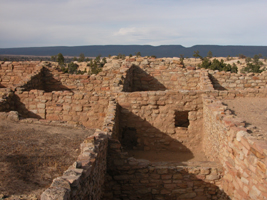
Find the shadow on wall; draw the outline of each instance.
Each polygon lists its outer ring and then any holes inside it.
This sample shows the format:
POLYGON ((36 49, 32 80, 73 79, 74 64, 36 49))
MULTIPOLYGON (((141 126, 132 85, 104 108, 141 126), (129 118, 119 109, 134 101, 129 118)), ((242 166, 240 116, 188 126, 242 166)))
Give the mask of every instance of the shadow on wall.
POLYGON ((229 200, 229 197, 214 184, 221 177, 222 171, 217 171, 217 168, 194 166, 187 167, 187 163, 178 163, 187 161, 194 157, 188 148, 178 141, 172 138, 167 134, 162 132, 145 120, 126 109, 122 109, 120 115, 120 119, 126 120, 127 126, 123 123, 120 134, 118 134, 118 138, 113 138, 109 140, 107 172, 104 185, 103 200, 122 199, 144 199, 148 200, 157 199, 162 199, 175 200, 180 199, 205 200, 214 199, 229 200), (140 159, 127 153, 127 151, 135 153, 137 148, 142 149, 142 144, 147 144, 143 146, 154 146, 154 150, 141 152, 142 156, 140 159), (179 149, 181 148, 184 150, 179 156, 174 162, 169 162, 168 155, 173 156, 179 151, 170 151, 172 146, 179 149), (167 149, 161 152, 169 152, 160 158, 157 153, 159 149, 167 149), (154 163, 152 159, 155 154, 158 160, 154 163), (150 152, 149 157, 146 157, 146 152, 150 152), (182 157, 183 154, 188 156, 182 157))
POLYGON ((209 74, 209 77, 213 85, 213 88, 216 90, 228 90, 222 86, 219 82, 213 75, 209 74))
POLYGON ((45 68, 43 70, 43 82, 44 88, 43 88, 45 92, 59 91, 63 91, 68 90, 66 91, 71 91, 71 89, 66 86, 62 84, 62 82, 54 78, 53 74, 51 73, 49 69, 45 68))
POLYGON ((120 118, 122 119, 121 123, 119 138, 116 138, 121 141, 122 147, 125 151, 128 151, 130 156, 136 156, 139 158, 146 159, 157 162, 160 161, 185 162, 195 157, 194 156, 193 153, 183 144, 176 139, 171 137, 171 135, 163 132, 153 126, 152 124, 124 108, 121 108, 120 118))
POLYGON ((0 88, 7 88, 5 86, 0 83, 0 88))
POLYGON ((133 68, 133 74, 132 91, 130 92, 141 91, 165 91, 167 88, 154 77, 149 74, 142 69, 138 66, 134 65, 133 68))
MULTIPOLYGON (((34 118, 41 119, 42 117, 27 109, 25 104, 20 101, 20 97, 16 95, 14 95, 15 107, 15 111, 18 111, 20 117, 25 118, 34 118)), ((37 107, 32 110, 36 110, 37 113, 37 107)))
POLYGON ((119 168, 115 168, 114 170, 108 170, 105 179, 105 185, 102 200, 123 199, 137 199, 152 200, 156 199, 179 200, 181 199, 202 200, 218 199, 223 200, 230 200, 229 196, 211 181, 209 177, 216 176, 212 174, 206 175, 211 171, 207 166, 203 169, 196 167, 193 170, 185 167, 184 168, 172 166, 157 166, 151 165, 142 160, 131 160, 135 165, 131 164, 128 166, 125 165, 119 168), (204 171, 207 172, 203 174, 204 171))

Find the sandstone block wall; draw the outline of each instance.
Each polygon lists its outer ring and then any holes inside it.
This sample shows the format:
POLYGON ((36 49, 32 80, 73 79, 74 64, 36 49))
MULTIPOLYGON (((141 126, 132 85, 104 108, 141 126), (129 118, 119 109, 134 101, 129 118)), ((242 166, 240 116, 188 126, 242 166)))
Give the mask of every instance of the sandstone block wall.
MULTIPOLYGON (((122 134, 118 139, 122 139, 124 133, 128 128, 136 130, 137 136, 137 145, 133 148, 143 150, 167 150, 192 151, 201 144, 202 138, 202 103, 201 92, 191 91, 179 91, 175 92, 167 91, 159 91, 155 92, 144 92, 122 93, 118 93, 118 102, 121 107, 120 116, 120 133, 122 134), (189 127, 183 127, 175 126, 176 113, 180 111, 187 111, 188 113, 189 127)), ((178 116, 178 121, 181 116, 178 116)))
MULTIPOLYGON (((266 150, 267 148, 266 141, 261 140, 257 140, 257 138, 250 135, 246 132, 245 123, 240 119, 227 112, 227 107, 225 106, 219 101, 212 98, 205 98, 204 101, 203 115, 204 121, 204 134, 203 147, 207 156, 211 160, 218 160, 222 163, 224 170, 223 184, 222 188, 231 199, 267 199, 267 183, 265 179, 266 175, 266 168, 267 154, 266 150)), ((248 92, 244 91, 243 95, 252 97, 252 92, 248 92)), ((255 97, 259 94, 258 90, 255 90, 254 95, 255 97)), ((236 96, 232 94, 233 99, 236 96)), ((266 99, 266 92, 265 94, 264 93, 266 99)))
POLYGON ((184 69, 180 67, 175 64, 168 63, 168 61, 163 62, 155 61, 145 65, 134 65, 133 74, 133 86, 132 91, 155 91, 162 90, 160 91, 167 90, 196 90, 198 87, 200 75, 198 70, 190 70, 184 69))
POLYGON ((256 74, 251 73, 245 74, 240 74, 225 72, 218 72, 210 70, 209 69, 210 78, 213 83, 214 87, 214 89, 223 90, 235 90, 251 88, 259 89, 262 88, 266 88, 267 84, 267 73, 266 71, 259 74, 255 73, 256 74))
POLYGON ((122 73, 118 70, 113 70, 112 72, 109 70, 98 73, 100 74, 88 76, 90 75, 85 75, 65 74, 63 73, 51 68, 46 68, 44 72, 45 91, 49 92, 53 91, 72 90, 77 90, 86 92, 105 91, 121 91, 123 87, 122 83, 122 79, 123 73, 122 73))
MULTIPOLYGON (((222 169, 217 167, 183 166, 159 165, 151 163, 147 160, 136 159, 132 157, 123 159, 121 155, 120 160, 116 159, 112 168, 109 168, 106 178, 105 190, 103 194, 103 199, 148 199, 146 200, 153 199, 228 199, 224 192, 219 189, 218 185, 221 185, 222 169)), ((116 148, 116 144, 111 141, 110 146, 112 153, 116 148)), ((110 153, 109 156, 113 156, 110 153)))
MULTIPOLYGON (((2 97, 0 101, 0 111, 18 110, 20 117, 31 117, 36 119, 22 119, 21 121, 43 122, 49 124, 66 122, 91 128, 103 128, 96 131, 93 137, 87 138, 81 146, 82 151, 77 161, 59 178, 54 180, 50 188, 43 193, 42 199, 101 199, 104 193, 103 199, 137 199, 178 199, 185 198, 227 199, 229 195, 233 199, 267 199, 266 182, 266 143, 248 136, 242 120, 232 116, 218 100, 231 99, 238 97, 267 97, 266 86, 266 73, 245 75, 203 70, 191 70, 182 68, 179 58, 168 59, 131 58, 126 60, 108 63, 111 67, 94 76, 64 74, 47 65, 30 62, 20 63, 0 62, 0 90, 2 97), (212 161, 221 162, 223 169, 212 162, 207 163, 207 167, 193 166, 174 166, 160 165, 144 160, 129 158, 124 141, 127 136, 127 130, 136 132, 136 143, 133 148, 139 150, 153 150, 186 151, 193 152, 203 148, 208 159, 212 161), (179 119, 188 118, 189 124, 184 126, 179 123, 179 119), (104 177, 107 169, 106 183, 104 184, 104 177), (8 90, 2 87, 8 87, 13 90, 8 90), (204 94, 204 106, 202 96, 204 94), (101 189, 105 185, 105 190, 101 189)), ((12 118, 19 121, 18 112, 1 113, 0 119, 12 118)))
POLYGON ((96 130, 93 136, 86 138, 81 145, 81 152, 77 160, 68 170, 64 172, 63 176, 56 178, 48 189, 43 192, 41 196, 41 200, 56 200, 60 199, 69 200, 78 200, 82 199, 91 200, 98 200, 102 199, 103 193, 104 182, 107 168, 107 158, 108 140, 116 130, 116 123, 117 119, 116 114, 117 105, 115 101, 111 100, 108 107, 106 116, 102 128, 105 131, 96 130))
POLYGON ((201 70, 200 74, 200 78, 199 82, 200 80, 198 87, 199 90, 203 90, 212 91, 214 90, 214 87, 211 81, 209 73, 205 70, 201 70))
POLYGON ((1 87, 5 87, 12 88, 16 85, 20 85, 20 82, 24 79, 31 76, 32 73, 36 71, 36 66, 41 63, 40 62, 32 61, 28 62, 4 62, 0 63, 0 81, 1 87))
POLYGON ((108 110, 117 110, 112 114, 108 114, 104 123, 103 130, 108 130, 111 137, 109 138, 107 171, 102 199, 185 199, 228 199, 227 195, 222 191, 220 190, 221 184, 221 178, 223 174, 222 168, 215 163, 209 163, 205 166, 200 167, 199 165, 193 166, 184 166, 152 163, 147 160, 137 159, 128 156, 127 152, 122 151, 122 145, 120 141, 117 137, 119 133, 118 125, 123 115, 120 111, 124 107, 116 106, 113 101, 113 104, 109 104, 108 110), (104 126, 109 124, 109 127, 104 126))
POLYGON ((108 141, 106 133, 97 129, 93 136, 87 138, 81 145, 81 152, 77 160, 69 169, 64 172, 63 176, 54 179, 50 187, 42 193, 41 198, 43 200, 55 200, 59 199, 70 200, 86 199, 91 200, 97 200, 101 198, 102 194, 102 187, 104 183, 105 174, 106 168, 106 159, 107 145, 108 141))
POLYGON ((20 113, 22 117, 26 117, 39 118, 56 121, 70 121, 75 122, 89 128, 101 128, 105 117, 108 104, 110 94, 106 93, 89 93, 77 92, 61 91, 48 93, 41 90, 33 90, 29 91, 15 91, 16 105, 16 110, 20 113))
POLYGON ((113 69, 117 69, 124 70, 125 68, 129 68, 124 86, 124 90, 122 90, 126 92, 141 91, 153 91, 176 90, 184 89, 187 90, 196 90, 199 86, 200 70, 191 70, 185 69, 181 63, 179 58, 161 58, 157 59, 145 58, 131 58, 124 60, 108 60, 108 63, 104 66, 113 69))

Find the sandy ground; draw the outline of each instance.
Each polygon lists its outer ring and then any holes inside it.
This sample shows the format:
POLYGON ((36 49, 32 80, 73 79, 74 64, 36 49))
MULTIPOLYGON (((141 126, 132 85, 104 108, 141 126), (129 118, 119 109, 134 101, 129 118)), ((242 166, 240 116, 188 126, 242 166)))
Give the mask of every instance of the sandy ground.
POLYGON ((129 156, 133 157, 137 159, 145 159, 150 161, 154 163, 157 162, 179 163, 181 163, 181 165, 187 165, 190 163, 198 162, 207 161, 207 157, 206 159, 204 152, 201 151, 192 153, 193 152, 179 152, 163 151, 159 152, 153 151, 144 151, 130 150, 132 151, 128 151, 129 156))
POLYGON ((39 199, 40 194, 51 184, 53 179, 62 175, 65 170, 75 161, 79 154, 80 150, 80 145, 85 138, 93 133, 93 130, 79 129, 51 126, 21 123, 15 123, 4 121, 0 121, 0 199, 7 199, 11 200, 20 199, 39 199))
POLYGON ((234 113, 234 114, 243 119, 244 119, 249 130, 251 130, 252 134, 261 137, 265 139, 267 139, 267 99, 265 98, 237 98, 233 100, 224 100, 223 102, 228 105, 228 106, 234 113))

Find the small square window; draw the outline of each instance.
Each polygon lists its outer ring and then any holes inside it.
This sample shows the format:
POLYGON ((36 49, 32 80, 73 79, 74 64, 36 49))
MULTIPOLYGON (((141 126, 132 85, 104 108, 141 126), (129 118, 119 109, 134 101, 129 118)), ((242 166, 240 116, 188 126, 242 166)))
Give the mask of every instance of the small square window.
POLYGON ((175 111, 175 127, 186 127, 186 129, 189 125, 189 121, 188 116, 189 111, 175 111))

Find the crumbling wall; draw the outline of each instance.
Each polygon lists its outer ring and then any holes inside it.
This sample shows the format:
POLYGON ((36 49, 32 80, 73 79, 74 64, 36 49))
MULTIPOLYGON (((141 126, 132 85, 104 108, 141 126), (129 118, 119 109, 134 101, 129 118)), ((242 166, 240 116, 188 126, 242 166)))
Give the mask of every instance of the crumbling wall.
POLYGON ((210 78, 213 83, 214 89, 219 90, 237 90, 251 88, 259 89, 262 88, 266 88, 267 84, 267 72, 265 71, 259 74, 257 73, 238 74, 234 73, 226 72, 223 71, 221 72, 209 70, 210 78))
MULTIPOLYGON (((203 101, 204 105, 203 111, 204 125, 203 123, 204 131, 203 149, 210 160, 218 160, 222 163, 224 170, 223 184, 222 188, 228 196, 234 199, 267 199, 267 194, 266 170, 267 142, 263 140, 259 140, 246 132, 245 124, 242 120, 234 116, 229 112, 227 112, 227 107, 213 97, 205 97, 203 101)), ((259 90, 249 91, 240 91, 230 95, 233 99, 237 94, 245 96, 263 96, 267 97, 266 91, 262 90, 259 93, 259 90)))
POLYGON ((108 141, 106 133, 97 129, 93 136, 86 138, 81 145, 81 152, 76 162, 71 166, 64 172, 63 176, 54 179, 50 187, 43 192, 41 196, 41 200, 56 200, 58 199, 71 200, 75 199, 98 200, 102 197, 102 187, 104 183, 104 179, 106 168, 106 159, 107 145, 108 141))
POLYGON ((13 92, 9 89, 4 88, 0 88, 0 112, 6 112, 14 109, 14 96, 13 92))
POLYGON ((201 92, 191 91, 179 91, 175 92, 167 91, 160 91, 154 92, 144 92, 122 93, 118 93, 118 102, 121 107, 121 115, 120 119, 121 133, 123 138, 127 138, 127 133, 123 134, 128 129, 136 130, 136 144, 133 149, 146 150, 158 150, 156 151, 165 150, 192 151, 201 145, 202 137, 202 105, 201 92), (178 111, 184 111, 188 113, 188 120, 189 124, 188 127, 176 125, 175 121, 184 116, 175 116, 178 111))

